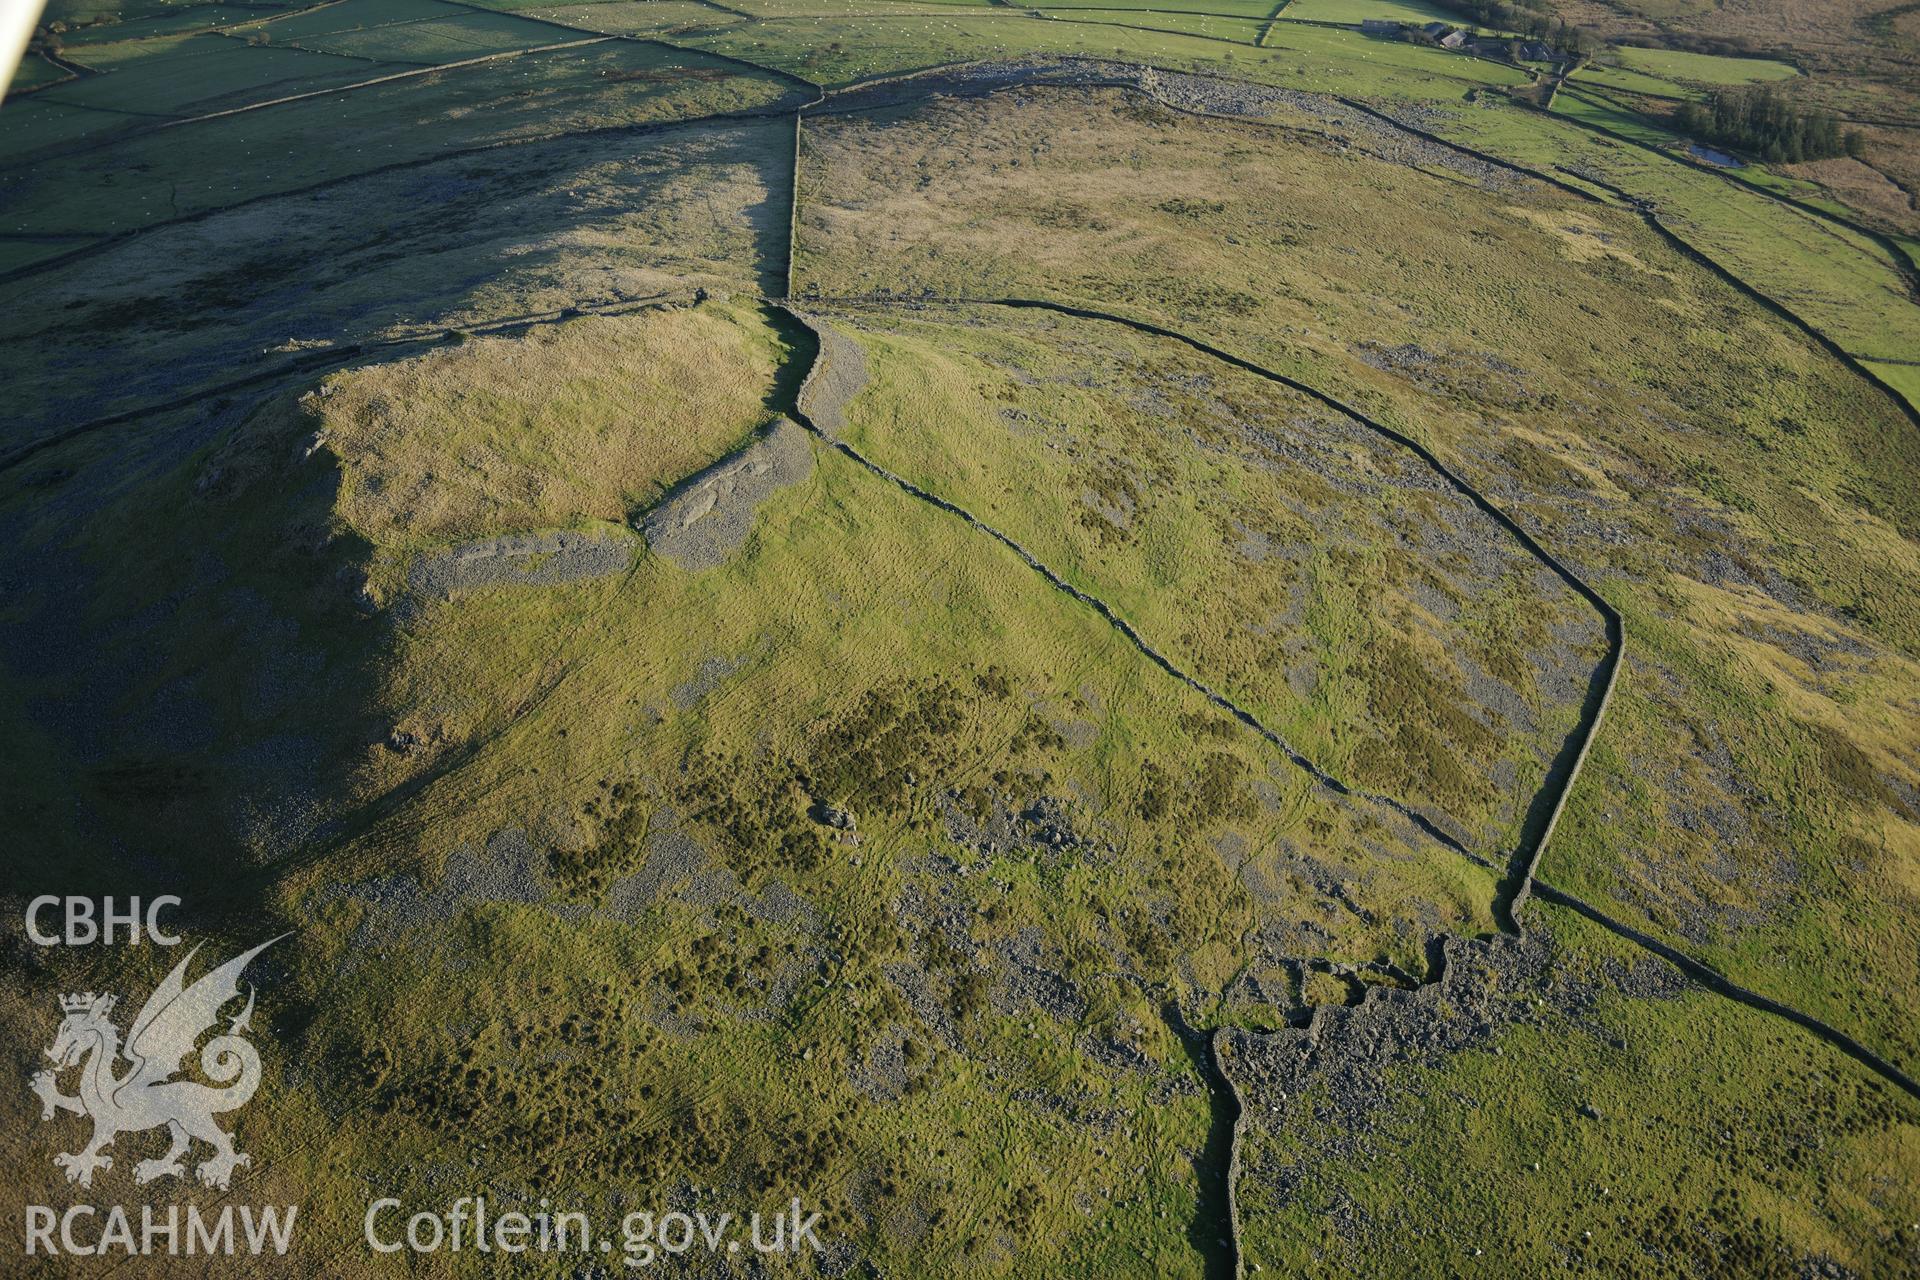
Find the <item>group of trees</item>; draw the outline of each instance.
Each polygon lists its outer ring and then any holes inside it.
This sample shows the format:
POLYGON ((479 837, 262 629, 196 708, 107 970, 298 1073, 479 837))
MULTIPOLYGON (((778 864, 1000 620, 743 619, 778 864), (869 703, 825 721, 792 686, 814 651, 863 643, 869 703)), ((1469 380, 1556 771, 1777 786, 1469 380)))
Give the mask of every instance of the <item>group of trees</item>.
POLYGON ((1599 41, 1590 32, 1565 22, 1551 12, 1550 0, 1435 0, 1440 6, 1493 30, 1516 32, 1528 38, 1538 40, 1570 55, 1577 60, 1585 60, 1597 51, 1599 41))
POLYGON ((50 24, 35 27, 30 35, 26 56, 42 55, 58 58, 64 50, 64 36, 68 29, 67 24, 61 21, 55 21, 50 24))
POLYGON ((1844 130, 1832 114, 1798 109, 1774 88, 1761 86, 1715 93, 1707 104, 1690 102, 1681 107, 1676 118, 1681 130, 1695 137, 1744 152, 1768 162, 1794 162, 1827 158, 1845 154, 1860 157, 1865 141, 1859 130, 1844 130))

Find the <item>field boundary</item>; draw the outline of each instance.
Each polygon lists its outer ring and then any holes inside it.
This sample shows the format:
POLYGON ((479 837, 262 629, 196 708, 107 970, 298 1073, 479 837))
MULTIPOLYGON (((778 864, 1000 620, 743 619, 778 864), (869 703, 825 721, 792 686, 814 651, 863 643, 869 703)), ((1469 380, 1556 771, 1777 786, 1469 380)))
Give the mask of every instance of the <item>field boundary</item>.
MULTIPOLYGON (((586 46, 614 40, 614 36, 596 36, 592 38, 498 52, 441 64, 411 64, 407 70, 331 87, 266 99, 216 111, 189 116, 170 115, 147 127, 109 134, 47 154, 35 154, 0 165, 0 172, 16 168, 30 169, 146 137, 174 127, 206 122, 300 101, 333 96, 403 80, 536 54, 586 46)), ((338 55, 288 44, 279 46, 318 56, 364 60, 355 55, 338 55)), ((118 112, 122 114, 147 115, 152 113, 118 112)), ((59 103, 55 105, 87 106, 83 104, 59 103)))
MULTIPOLYGON (((815 97, 799 105, 616 126, 524 139, 510 139, 380 166, 296 189, 264 195, 137 228, 99 240, 61 255, 0 274, 0 283, 11 283, 62 266, 163 227, 185 224, 267 200, 282 199, 360 179, 510 147, 576 138, 657 133, 729 122, 771 121, 793 114, 791 190, 784 274, 785 297, 763 300, 813 329, 814 323, 798 306, 894 308, 985 306, 1040 310, 1075 318, 1110 323, 1187 346, 1197 352, 1307 396, 1417 456, 1435 474, 1487 516, 1592 607, 1602 619, 1607 651, 1592 672, 1580 719, 1560 751, 1563 757, 1571 747, 1571 757, 1562 771, 1557 757, 1544 786, 1553 788, 1553 799, 1535 833, 1523 832, 1518 847, 1505 866, 1477 852, 1408 803, 1389 796, 1355 789, 1318 767, 1252 712, 1191 674, 1153 647, 1128 621, 1101 598, 1070 583, 1011 536, 977 518, 969 510, 885 468, 850 445, 828 434, 797 410, 794 417, 820 441, 907 494, 966 522, 973 529, 999 542, 1056 589, 1095 612, 1163 672, 1192 689, 1255 732, 1323 786, 1337 793, 1393 809, 1434 840, 1499 876, 1494 911, 1513 934, 1525 935, 1520 915, 1534 894, 1572 911, 1618 937, 1670 963, 1699 988, 1792 1022, 1916 1098, 1920 1098, 1920 1082, 1851 1036, 1820 1019, 1735 983, 1716 969, 1538 877, 1539 867, 1612 704, 1626 650, 1623 618, 1593 586, 1536 540, 1527 530, 1421 442, 1311 384, 1236 355, 1205 340, 1147 321, 1086 307, 1038 299, 993 297, 896 297, 880 295, 795 298, 805 114, 840 93, 1002 59, 979 59, 879 77, 831 91, 790 72, 704 49, 643 37, 601 33, 593 38, 500 53, 388 75, 332 89, 311 91, 197 116, 171 119, 150 128, 116 136, 112 143, 182 124, 189 124, 482 63, 621 40, 652 44, 746 67, 812 88, 815 97)), ((182 408, 206 398, 344 364, 372 352, 407 346, 428 346, 445 339, 442 334, 352 344, 299 356, 238 380, 199 390, 164 403, 132 409, 90 420, 0 454, 0 472, 9 470, 39 453, 105 427, 126 423, 144 416, 182 408)), ((1784 304, 1766 295, 1666 225, 1650 201, 1601 180, 1580 175, 1569 175, 1606 191, 1639 216, 1664 242, 1811 337, 1817 345, 1889 395, 1913 425, 1920 428, 1920 409, 1864 363, 1784 304)), ((332 831, 319 848, 270 868, 277 878, 292 868, 309 866, 361 834, 374 830, 432 785, 449 776, 514 727, 524 713, 552 694, 585 659, 577 654, 552 672, 527 706, 488 735, 464 746, 457 758, 375 800, 372 812, 354 815, 350 831, 332 831)), ((1239 1028, 1219 1026, 1206 1035, 1208 1061, 1233 1102, 1234 1116, 1228 1148, 1226 1181, 1232 1264, 1236 1275, 1244 1273, 1237 1195, 1245 1104, 1239 1088, 1225 1067, 1222 1038, 1234 1034, 1256 1035, 1239 1028)), ((1603 197, 1545 173, 1412 126, 1358 101, 1331 94, 1318 94, 1413 135, 1592 202, 1617 207, 1603 197)), ((509 319, 468 327, 465 332, 493 332, 585 315, 671 304, 660 297, 543 314, 552 318, 509 319)), ((1125 80, 1088 80, 1085 85, 1051 85, 1043 87, 1112 87, 1139 93, 1165 108, 1207 119, 1285 129, 1273 122, 1182 107, 1125 80)), ((1261 47, 1290 0, 1282 0, 1260 30, 1253 46, 1261 47)), ((1743 186, 1812 215, 1799 203, 1742 182, 1743 186)), ((806 376, 810 381, 827 360, 823 341, 806 376)), ((1241 46, 1247 42, 1185 32, 1167 32, 1193 39, 1208 39, 1241 46)), ((560 645, 564 650, 593 618, 589 616, 568 633, 560 645)), ((1560 116, 1576 126, 1621 138, 1602 127, 1560 116)), ((1124 23, 1084 23, 1148 31, 1161 30, 1124 23)), ((633 579, 631 566, 612 598, 617 600, 633 579)), ((1829 219, 1864 235, 1873 235, 1837 217, 1829 219)), ((1096 62, 1104 59, 1064 55, 1062 61, 1096 62)), ((739 14, 714 0, 700 0, 718 10, 739 14)), ((1912 287, 1915 276, 1899 267, 1896 254, 1896 269, 1912 287)), ((587 30, 547 21, 549 25, 583 33, 587 30)), ((1259 84, 1216 75, 1229 83, 1259 84)), ((1624 141, 1658 151, 1647 144, 1623 137, 1624 141)), ((1438 981, 1438 967, 1423 980, 1438 981)), ((766 20, 756 15, 744 15, 752 23, 766 20)), ((478 12, 497 12, 461 4, 478 12)), ((1180 71, 1179 75, 1212 74, 1180 71)))
MULTIPOLYGON (((1510 884, 1507 910, 1510 916, 1525 904, 1547 842, 1558 822, 1613 693, 1624 648, 1624 637, 1618 614, 1603 598, 1480 492, 1447 468, 1424 446, 1315 387, 1243 359, 1199 339, 1165 327, 1098 310, 1032 299, 978 298, 916 299, 870 297, 808 300, 827 304, 898 306, 903 304, 998 305, 1043 309, 1117 323, 1189 345, 1195 349, 1310 396, 1414 452, 1452 486, 1503 527, 1530 552, 1598 610, 1608 627, 1609 653, 1597 670, 1604 675, 1596 701, 1592 699, 1592 713, 1582 713, 1589 726, 1579 743, 1565 779, 1538 838, 1529 842, 1531 847, 1507 869, 1506 882, 1510 884)), ((1405 814, 1419 826, 1450 847, 1497 872, 1499 868, 1436 826, 1432 821, 1391 797, 1374 797, 1362 792, 1355 792, 1323 772, 1251 716, 1208 687, 1180 671, 1138 637, 1124 621, 1102 603, 1065 583, 1011 539, 981 524, 981 528, 999 538, 1062 587, 1108 615, 1151 658, 1253 727, 1314 775, 1345 793, 1385 802, 1405 814)), ((316 363, 293 362, 223 387, 205 388, 179 400, 110 415, 22 447, 0 458, 0 471, 11 467, 35 453, 96 429, 148 413, 177 408, 202 397, 296 373, 329 362, 350 360, 359 350, 342 348, 317 361, 311 356, 302 359, 316 363)), ((815 100, 795 109, 794 183, 790 205, 786 273, 789 297, 779 301, 791 311, 793 277, 797 246, 800 149, 803 111, 852 88, 909 80, 939 70, 1004 61, 1000 59, 980 59, 879 77, 827 93, 821 86, 788 72, 724 55, 710 55, 807 85, 815 90, 815 100)), ((1636 202, 1635 206, 1662 237, 1721 277, 1811 334, 1826 349, 1866 375, 1872 383, 1887 391, 1918 425, 1920 415, 1882 381, 1789 310, 1755 290, 1659 223, 1656 217, 1636 202)), ((1596 195, 1528 167, 1472 148, 1407 124, 1361 102, 1336 95, 1321 95, 1364 113, 1396 128, 1488 163, 1547 183, 1590 202, 1607 203, 1596 195)), ((546 139, 513 140, 417 160, 396 162, 390 169, 415 167, 459 154, 484 152, 502 147, 566 137, 651 132, 732 119, 771 119, 787 114, 784 108, 614 127, 577 134, 554 135, 546 139)), ((972 521, 970 513, 920 490, 921 495, 972 521)), ((371 169, 362 173, 315 185, 329 186, 379 172, 371 169)), ((34 273, 71 255, 63 255, 23 270, 34 273)), ((193 221, 221 210, 207 210, 177 221, 193 221)), ((101 245, 90 245, 72 252, 76 255, 96 251, 101 245)), ((1115 87, 1130 88, 1158 101, 1156 96, 1122 82, 1115 87)), ((1194 111, 1190 114, 1230 120, 1237 118, 1194 111)), ((1635 199, 1616 188, 1606 187, 1622 199, 1635 199)), ((662 41, 646 41, 678 50, 682 47, 662 41)), ((290 192, 255 198, 270 199, 298 193, 290 192)), ((898 484, 909 485, 902 478, 884 473, 898 484)), ((0 276, 0 283, 15 278, 13 273, 0 276)), ((1099 61, 1103 59, 1067 58, 1071 61, 1099 61)), ((1242 123, 1263 124, 1259 119, 1246 119, 1242 123)), ((142 234, 148 227, 124 234, 142 234)), ((693 49, 686 52, 708 54, 705 50, 693 49)), ((1230 76, 1214 77, 1236 83, 1230 76)))
POLYGON ((1866 360, 1848 351, 1837 341, 1792 310, 1738 275, 1668 226, 1652 203, 1603 180, 1583 176, 1583 180, 1592 182, 1627 202, 1653 232, 1671 247, 1768 311, 1796 326, 1825 351, 1886 395, 1916 429, 1920 429, 1920 409, 1893 385, 1870 367, 1866 360))
POLYGON ((1228 1145, 1227 1166, 1225 1172, 1232 1269, 1236 1278, 1245 1275, 1245 1264, 1237 1190, 1241 1176, 1243 1123, 1248 1111, 1245 1099, 1237 1083, 1226 1069, 1226 1056, 1222 1048, 1222 1040, 1237 1029, 1226 1024, 1214 1028, 1207 1037, 1209 1059, 1214 1073, 1225 1086, 1233 1107, 1233 1120, 1228 1145))
MULTIPOLYGON (((1012 536, 973 515, 969 509, 932 492, 876 462, 843 441, 825 433, 808 418, 801 423, 836 450, 907 493, 954 516, 1003 545, 1058 590, 1090 608, 1108 622, 1148 660, 1262 737, 1322 787, 1339 795, 1363 800, 1395 811, 1431 838, 1498 875, 1501 870, 1497 863, 1478 854, 1411 805, 1396 798, 1355 788, 1327 772, 1247 709, 1185 670, 1152 645, 1129 621, 1098 596, 1072 584, 1012 536)), ((942 298, 914 300, 914 304, 947 305, 1036 305, 1054 309, 1050 304, 942 298)), ((828 305, 862 305, 862 299, 837 298, 816 300, 828 305)), ((788 313, 810 328, 814 328, 803 313, 788 307, 788 313)), ((1089 318, 1110 319, 1096 314, 1089 318)))
POLYGON ((1268 38, 1272 31, 1275 23, 1280 20, 1285 9, 1291 4, 1293 0, 1278 0, 1274 8, 1265 21, 1255 41, 1255 47, 1266 47, 1268 38))

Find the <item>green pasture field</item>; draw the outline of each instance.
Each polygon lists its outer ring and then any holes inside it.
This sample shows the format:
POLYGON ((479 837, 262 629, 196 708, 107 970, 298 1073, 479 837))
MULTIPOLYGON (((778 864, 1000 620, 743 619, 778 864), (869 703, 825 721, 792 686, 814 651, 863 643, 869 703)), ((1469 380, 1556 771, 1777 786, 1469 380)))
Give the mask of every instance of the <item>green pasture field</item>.
MULTIPOLYGON (((0 115, 0 155, 10 161, 20 155, 87 139, 108 130, 128 127, 128 117, 58 103, 37 94, 5 100, 5 115, 0 115)), ((0 214, 0 227, 13 231, 25 230, 24 224, 6 225, 6 214, 0 214)))
POLYGON ((1529 78, 1519 70, 1402 43, 1373 40, 1352 32, 1276 23, 1262 48, 1242 50, 1191 37, 1049 21, 1031 16, 955 16, 945 19, 935 16, 830 20, 773 20, 677 35, 675 40, 778 67, 833 86, 960 61, 1051 52, 1147 61, 1171 69, 1212 71, 1285 87, 1363 95, 1384 91, 1414 99, 1455 98, 1475 87, 1521 85, 1529 78))
POLYGON ((736 12, 709 9, 709 22, 722 24, 742 20, 743 16, 766 19, 825 20, 852 17, 937 15, 950 17, 965 11, 997 12, 1004 17, 1009 10, 982 0, 745 0, 739 5, 728 3, 727 8, 736 12))
MULTIPOLYGON (((1829 214, 1846 224, 1861 225, 1863 214, 1820 183, 1756 163, 1743 165, 1739 171, 1739 181, 1745 185, 1790 198, 1797 203, 1829 214)), ((1920 243, 1887 228, 1880 219, 1870 217, 1863 220, 1881 230, 1879 253, 1910 269, 1920 266, 1920 243)))
MULTIPOLYGON (((261 28, 273 41, 302 44, 314 37, 366 30, 373 30, 472 14, 472 9, 438 0, 339 0, 341 2, 262 19, 261 28)), ((404 38, 404 31, 395 31, 396 40, 404 38)))
MULTIPOLYGON (((1778 301, 1850 352, 1865 358, 1892 353, 1920 339, 1920 312, 1905 297, 1900 275, 1877 244, 1853 231, 1791 209, 1720 176, 1648 150, 1593 135, 1541 114, 1484 100, 1474 108, 1453 111, 1429 126, 1443 136, 1578 183, 1580 172, 1593 172, 1634 196, 1654 201, 1662 218, 1678 234, 1741 279, 1778 301)), ((1553 113, 1570 121, 1591 121, 1662 146, 1677 146, 1679 140, 1636 118, 1568 91, 1557 96, 1553 113)))
POLYGON ((1163 16, 1176 13, 1201 13, 1266 21, 1272 14, 1273 5, 1262 0, 1170 0, 1136 0, 1132 3, 1112 0, 1074 0, 1073 3, 1025 7, 1043 7, 1050 10, 1087 9, 1113 10, 1117 12, 1134 11, 1146 16, 1163 16))
POLYGON ((63 47, 80 47, 79 60, 87 61, 94 46, 104 43, 155 39, 199 31, 240 27, 273 15, 270 9, 264 16, 260 8, 213 4, 170 8, 166 11, 129 17, 124 20, 74 28, 62 35, 63 47))
POLYGON ((44 58, 36 55, 31 55, 22 59, 5 88, 6 95, 16 95, 29 90, 37 89, 67 77, 70 73, 44 58))
POLYGON ((17 229, 112 234, 445 152, 546 135, 642 124, 766 106, 797 94, 797 87, 710 59, 698 51, 677 52, 630 42, 611 43, 554 51, 376 85, 347 94, 309 99, 134 137, 31 169, 12 221, 17 229), (209 151, 254 160, 250 166, 204 172, 197 181, 181 180, 183 156, 209 151))
POLYGON ((476 0, 471 7, 501 11, 535 10, 537 16, 551 16, 550 11, 557 7, 584 11, 609 5, 624 8, 634 8, 650 5, 673 11, 699 12, 718 17, 721 13, 699 0, 580 0, 576 4, 555 6, 550 0, 476 0))
POLYGON ((692 27, 710 27, 740 20, 690 0, 602 0, 597 3, 565 5, 540 4, 514 7, 513 12, 522 12, 586 30, 611 34, 648 35, 692 27))
POLYGON ((1920 370, 1910 364, 1896 364, 1872 361, 1865 361, 1882 378, 1897 388, 1911 403, 1920 404, 1920 370))
POLYGON ((102 42, 86 49, 84 65, 100 73, 57 84, 11 106, 6 117, 0 117, 0 156, 21 156, 85 139, 97 140, 162 121, 361 81, 405 67, 285 48, 255 47, 225 35, 183 33, 159 38, 102 42))
POLYGON ((1615 56, 1629 68, 1659 77, 1710 85, 1746 85, 1791 79, 1801 74, 1791 64, 1760 58, 1731 57, 1669 49, 1657 49, 1622 46, 1615 49, 1615 56))
POLYGON ((468 13, 405 23, 395 26, 298 37, 299 47, 340 55, 418 64, 460 61, 482 56, 553 45, 580 38, 549 24, 531 21, 506 14, 468 13))
POLYGON ((253 47, 227 36, 204 34, 117 45, 100 45, 88 50, 88 64, 103 67, 103 73, 51 88, 40 95, 45 101, 115 111, 188 116, 354 82, 393 68, 291 48, 253 47))
POLYGON ((1460 14, 1418 0, 1291 0, 1278 14, 1280 21, 1315 21, 1356 25, 1371 18, 1417 25, 1438 21, 1472 30, 1478 29, 1477 24, 1463 20, 1460 14))
POLYGON ((1678 82, 1626 67, 1608 65, 1601 63, 1587 63, 1578 68, 1571 78, 1574 83, 1599 85, 1628 93, 1670 98, 1694 98, 1700 96, 1700 91, 1678 82))
MULTIPOLYGON (((147 61, 183 51, 189 54, 210 52, 239 47, 214 37, 213 33, 197 29, 185 29, 166 34, 136 38, 101 38, 87 48, 79 60, 88 70, 106 72, 132 65, 148 69, 157 64, 147 61)), ((117 28, 102 27, 100 33, 113 33, 117 28)))
POLYGON ((1204 13, 1182 12, 1144 12, 1139 10, 1075 7, 1034 9, 1034 13, 1044 13, 1050 20, 1119 25, 1145 30, 1169 32, 1254 45, 1265 19, 1226 17, 1204 13))
MULTIPOLYGON (((215 7, 202 3, 180 3, 175 0, 49 0, 41 19, 43 23, 62 22, 69 28, 69 35, 78 37, 86 33, 125 27, 132 33, 138 33, 144 23, 170 24, 187 16, 215 7)), ((255 12, 302 7, 296 2, 284 5, 264 4, 252 7, 255 12)))

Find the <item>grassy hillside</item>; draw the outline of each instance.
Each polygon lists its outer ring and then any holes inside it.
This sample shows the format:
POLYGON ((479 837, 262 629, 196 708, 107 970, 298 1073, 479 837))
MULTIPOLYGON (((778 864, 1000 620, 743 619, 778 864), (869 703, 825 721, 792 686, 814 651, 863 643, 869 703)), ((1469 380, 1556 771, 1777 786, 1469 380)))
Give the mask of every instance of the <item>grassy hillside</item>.
MULTIPOLYGON (((1006 1276, 1897 1274, 1914 1266, 1920 943, 1920 558, 1912 257, 1879 171, 1715 171, 1662 123, 1673 102, 1757 78, 1818 97, 1836 78, 1710 49, 1615 50, 1547 100, 1541 71, 1332 26, 1414 7, 775 0, 576 4, 363 0, 286 8, 58 2, 1 116, 0 730, 9 913, 40 892, 180 894, 183 929, 211 955, 290 930, 254 971, 264 1094, 235 1121, 255 1160, 231 1195, 302 1203, 301 1274, 387 1274, 359 1238, 370 1189, 424 1208, 463 1194, 589 1210, 819 1208, 830 1253, 793 1273, 1006 1276)), ((0 1011, 22 1077, 42 1069, 61 991, 148 992, 173 960, 155 949, 48 952, 9 947, 0 1011)), ((222 1196, 133 1178, 143 1136, 84 1194, 49 1161, 83 1126, 12 1090, 0 1167, 34 1203, 222 1196)), ((489 1275, 492 1257, 444 1252, 399 1269, 489 1275)), ((1661 30, 1734 18, 1632 11, 1661 30)))

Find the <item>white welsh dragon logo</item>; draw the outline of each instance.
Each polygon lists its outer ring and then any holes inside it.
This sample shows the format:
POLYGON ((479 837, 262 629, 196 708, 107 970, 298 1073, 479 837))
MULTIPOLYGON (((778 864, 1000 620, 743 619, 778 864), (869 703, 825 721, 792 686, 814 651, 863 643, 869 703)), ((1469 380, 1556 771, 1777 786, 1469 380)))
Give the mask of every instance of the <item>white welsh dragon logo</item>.
POLYGON ((183 978, 197 947, 168 974, 135 1017, 124 1048, 110 1016, 117 999, 112 993, 61 996, 65 1017, 47 1054, 57 1068, 36 1073, 29 1084, 43 1104, 43 1121, 64 1110, 93 1119, 93 1138, 81 1150, 53 1157, 71 1182, 90 1187, 95 1170, 112 1168, 112 1158, 104 1153, 118 1135, 167 1126, 172 1144, 160 1158, 140 1160, 134 1171, 137 1184, 186 1173, 182 1159, 196 1138, 214 1148, 213 1154, 195 1169, 202 1184, 226 1190, 235 1168, 250 1165, 250 1156, 234 1151, 231 1136, 216 1124, 213 1116, 241 1108, 254 1094, 262 1077, 259 1054, 241 1034, 249 1026, 254 1000, 250 985, 245 1009, 230 1019, 228 1031, 208 1041, 199 1053, 200 1070, 214 1085, 175 1078, 205 1032, 214 1027, 222 1007, 239 996, 238 980, 249 961, 281 938, 272 939, 211 971, 187 987, 183 978), (56 1073, 81 1065, 77 1097, 60 1094, 56 1073), (114 1072, 122 1056, 131 1065, 123 1075, 114 1072))

